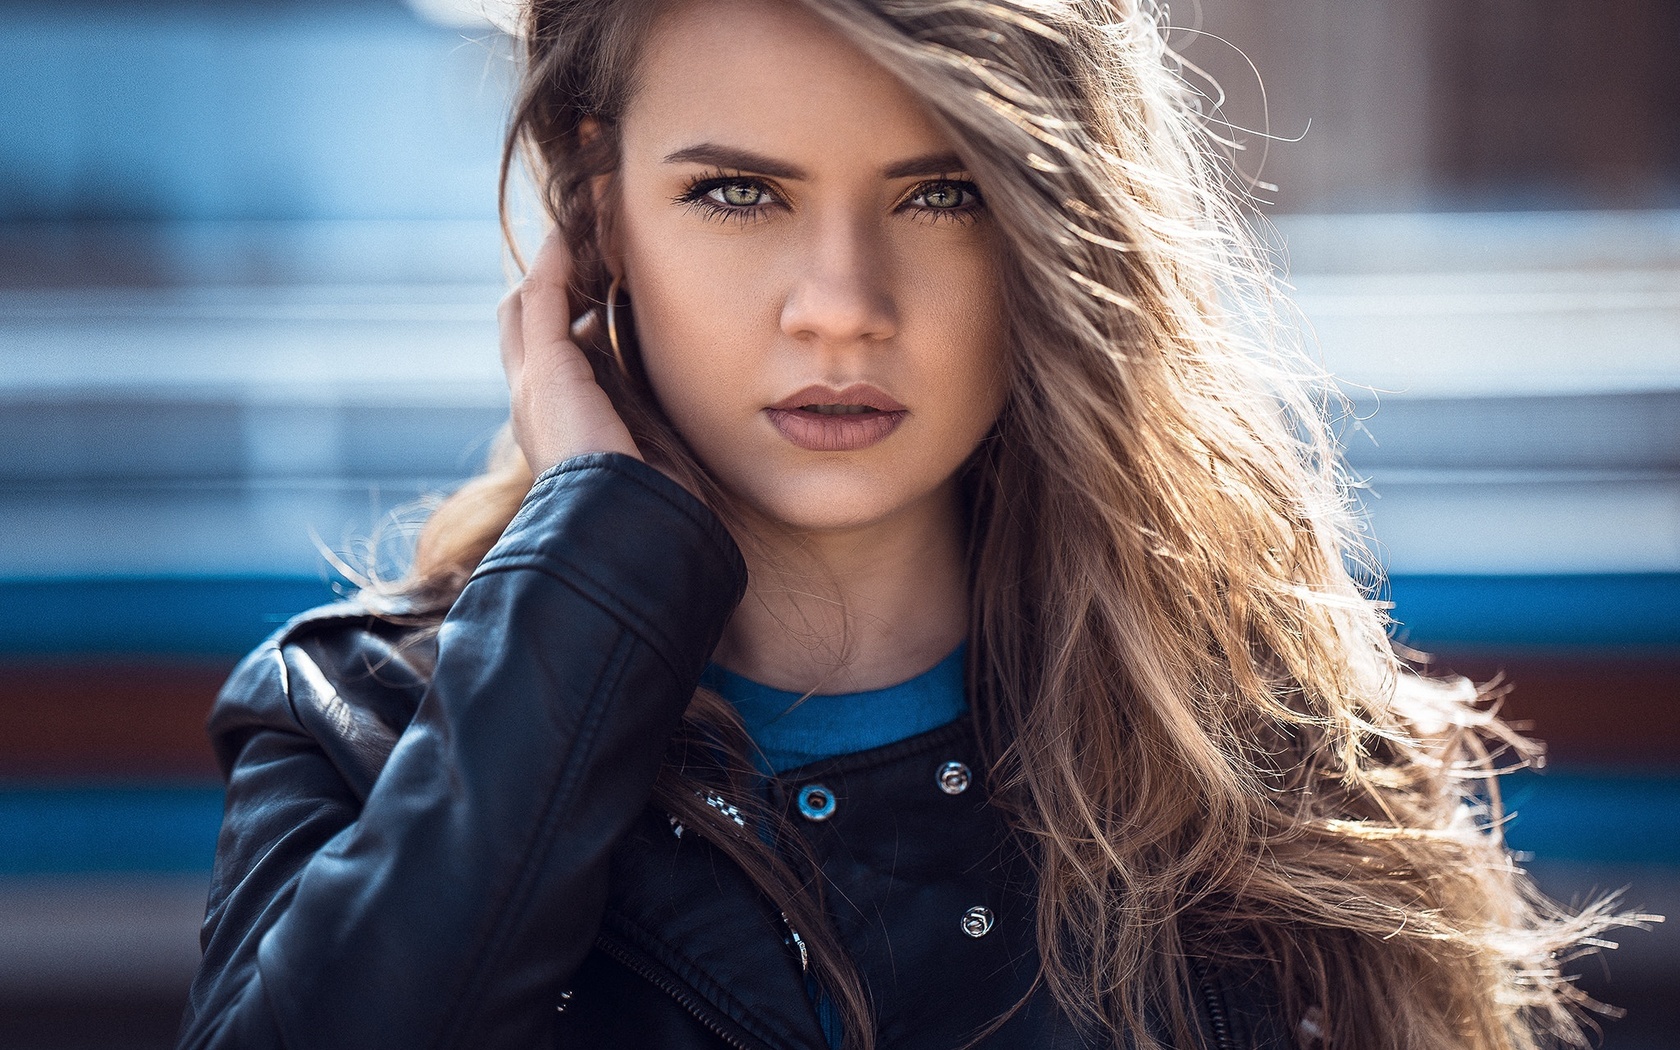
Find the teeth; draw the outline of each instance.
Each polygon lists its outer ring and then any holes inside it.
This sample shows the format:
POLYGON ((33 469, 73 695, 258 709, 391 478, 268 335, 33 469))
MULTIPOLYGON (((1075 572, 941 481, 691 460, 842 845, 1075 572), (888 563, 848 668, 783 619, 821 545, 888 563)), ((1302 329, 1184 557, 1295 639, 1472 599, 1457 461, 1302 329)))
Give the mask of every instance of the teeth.
POLYGON ((879 411, 871 406, 860 405, 815 404, 803 406, 799 410, 824 415, 834 415, 857 414, 879 411))

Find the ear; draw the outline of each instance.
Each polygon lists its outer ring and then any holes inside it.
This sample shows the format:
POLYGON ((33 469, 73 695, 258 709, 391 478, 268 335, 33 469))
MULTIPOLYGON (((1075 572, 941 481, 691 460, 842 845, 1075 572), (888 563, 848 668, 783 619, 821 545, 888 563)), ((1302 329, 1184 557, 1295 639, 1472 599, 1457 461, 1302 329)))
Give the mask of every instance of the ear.
MULTIPOLYGON (((616 198, 613 174, 603 174, 590 177, 588 189, 592 196, 597 249, 601 260, 612 278, 622 280, 624 275, 620 245, 615 222, 616 198)), ((587 155, 600 147, 604 131, 595 117, 585 117, 579 127, 580 152, 587 155)))

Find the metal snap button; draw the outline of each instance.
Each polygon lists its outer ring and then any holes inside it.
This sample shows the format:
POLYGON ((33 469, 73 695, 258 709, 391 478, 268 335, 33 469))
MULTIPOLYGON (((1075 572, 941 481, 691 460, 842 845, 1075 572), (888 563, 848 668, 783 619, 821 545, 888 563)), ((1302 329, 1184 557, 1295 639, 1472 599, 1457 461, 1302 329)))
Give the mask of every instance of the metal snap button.
POLYGON ((832 792, 822 784, 810 784, 802 788, 798 795, 798 806, 803 816, 810 820, 820 822, 832 816, 836 808, 836 801, 832 792))
POLYGON ((939 787, 945 794, 954 795, 962 793, 970 786, 971 774, 969 768, 961 762, 949 761, 942 765, 938 771, 936 780, 939 787))
POLYGON ((989 908, 982 906, 974 906, 965 911, 961 920, 961 927, 964 933, 973 938, 979 938, 984 936, 992 930, 995 921, 993 913, 989 908))

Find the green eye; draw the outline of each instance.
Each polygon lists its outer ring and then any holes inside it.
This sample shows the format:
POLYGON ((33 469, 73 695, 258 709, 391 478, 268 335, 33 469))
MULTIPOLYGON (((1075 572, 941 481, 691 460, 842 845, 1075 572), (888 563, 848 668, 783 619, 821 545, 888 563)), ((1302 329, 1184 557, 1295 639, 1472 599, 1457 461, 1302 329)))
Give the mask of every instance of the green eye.
POLYGON ((752 207, 761 203, 764 195, 762 188, 751 182, 740 181, 727 183, 717 188, 717 192, 725 204, 737 207, 752 207))
POLYGON ((964 179, 944 178, 928 180, 915 187, 898 209, 925 222, 976 222, 986 206, 976 184, 964 179))
POLYGON ((732 175, 719 173, 694 180, 679 196, 672 198, 672 204, 694 209, 703 218, 718 222, 745 223, 761 221, 770 218, 773 212, 787 210, 787 205, 774 188, 763 179, 745 175, 732 175))
POLYGON ((945 210, 961 207, 964 202, 965 191, 957 183, 937 183, 930 186, 920 194, 923 204, 929 208, 945 210))

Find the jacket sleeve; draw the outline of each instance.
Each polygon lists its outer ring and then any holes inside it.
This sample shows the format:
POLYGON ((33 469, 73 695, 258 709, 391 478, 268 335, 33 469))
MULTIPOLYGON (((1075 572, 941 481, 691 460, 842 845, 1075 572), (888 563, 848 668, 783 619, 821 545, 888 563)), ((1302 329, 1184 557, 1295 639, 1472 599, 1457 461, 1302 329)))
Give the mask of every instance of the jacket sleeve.
POLYGON ((557 997, 592 945, 604 907, 609 852, 648 800, 663 751, 746 581, 740 554, 719 521, 680 486, 629 456, 602 454, 570 459, 540 478, 517 516, 477 570, 439 629, 435 670, 416 711, 363 800, 298 719, 287 693, 291 667, 275 642, 246 659, 218 700, 211 727, 228 767, 228 798, 203 940, 205 952, 181 1035, 182 1047, 534 1047, 550 1041, 557 997))

